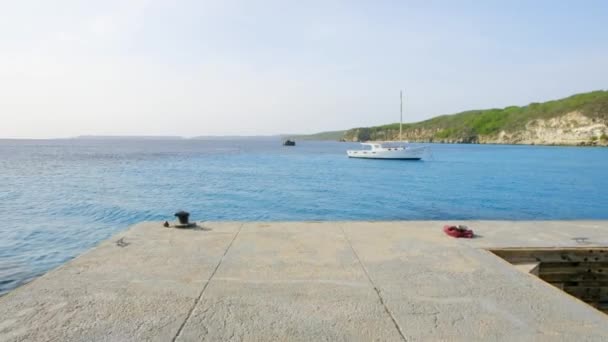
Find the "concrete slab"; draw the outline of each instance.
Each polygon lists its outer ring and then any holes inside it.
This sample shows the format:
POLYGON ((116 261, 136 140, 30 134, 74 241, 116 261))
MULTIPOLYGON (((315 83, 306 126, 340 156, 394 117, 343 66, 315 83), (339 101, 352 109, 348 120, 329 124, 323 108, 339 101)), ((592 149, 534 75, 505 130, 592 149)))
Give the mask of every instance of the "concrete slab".
MULTIPOLYGON (((533 276, 521 273, 505 261, 488 252, 484 248, 500 245, 508 246, 519 245, 519 235, 534 235, 542 227, 529 222, 519 227, 517 223, 497 224, 490 222, 466 223, 485 237, 471 240, 455 239, 437 233, 441 226, 436 222, 394 222, 381 225, 370 223, 345 223, 344 228, 385 302, 409 341, 434 340, 487 340, 522 341, 591 340, 601 341, 608 339, 608 317, 591 307, 533 276), (518 227, 510 231, 517 238, 510 238, 502 233, 505 226, 518 227), (535 227, 537 231, 527 232, 525 227, 535 227), (500 240, 492 240, 492 236, 500 236, 500 240)), ((552 224, 550 231, 542 232, 543 239, 534 244, 540 246, 565 245, 574 243, 563 230, 570 225, 552 224)), ((593 231, 581 231, 589 235, 597 230, 595 224, 593 231)), ((604 226, 604 231, 608 233, 608 227, 604 226)))
POLYGON ((346 222, 232 223, 206 222, 197 230, 165 229, 158 223, 146 223, 134 226, 67 264, 0 298, 0 341, 185 341, 350 340, 414 341, 441 340, 604 341, 608 339, 608 316, 533 276, 520 271, 485 249, 497 247, 608 246, 608 221, 530 222, 457 222, 469 225, 481 237, 470 240, 449 238, 440 231, 445 222, 403 222, 346 222))
POLYGON ((188 321, 178 341, 239 341, 246 340, 269 341, 279 340, 302 341, 377 341, 401 340, 399 334, 371 285, 339 226, 332 223, 262 223, 245 225, 221 264, 210 285, 188 321))
POLYGON ((0 341, 170 341, 183 323, 200 293, 241 224, 212 225, 210 230, 181 230, 164 228, 158 223, 138 224, 101 244, 93 250, 0 298, 0 341))

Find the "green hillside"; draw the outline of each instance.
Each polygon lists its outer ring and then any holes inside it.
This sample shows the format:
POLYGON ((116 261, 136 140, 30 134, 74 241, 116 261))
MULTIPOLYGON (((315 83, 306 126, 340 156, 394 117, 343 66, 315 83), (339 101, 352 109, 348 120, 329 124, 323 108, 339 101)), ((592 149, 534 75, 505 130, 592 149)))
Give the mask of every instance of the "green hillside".
MULTIPOLYGON (((524 132, 536 123, 542 124, 553 118, 561 117, 569 113, 577 112, 583 116, 588 122, 604 124, 608 122, 608 91, 599 90, 575 95, 562 99, 540 103, 532 103, 526 106, 511 106, 504 108, 500 108, 467 111, 450 115, 441 115, 425 121, 403 125, 403 137, 408 140, 419 141, 468 142, 479 142, 485 140, 489 143, 502 132, 514 136, 530 135, 534 132, 524 132)), ((355 128, 346 131, 341 138, 350 141, 383 140, 392 140, 398 138, 399 124, 394 123, 380 126, 355 128)), ((563 127, 562 131, 576 128, 583 123, 563 123, 559 122, 563 127)), ((596 136, 589 136, 589 140, 608 140, 605 133, 598 133, 596 129, 593 134, 600 134, 596 136)), ((314 136, 323 137, 325 133, 321 133, 314 136)), ((337 131, 328 136, 333 138, 337 131)), ((562 128, 556 127, 556 133, 562 128)))
MULTIPOLYGON (((527 123, 533 120, 554 118, 574 111, 578 111, 587 117, 599 119, 604 121, 608 119, 608 91, 595 91, 593 92, 574 95, 567 98, 541 103, 532 103, 524 107, 512 106, 501 109, 472 110, 450 115, 444 115, 416 123, 404 125, 405 134, 410 135, 411 131, 418 130, 432 132, 432 136, 427 138, 473 141, 479 136, 489 136, 497 134, 502 131, 513 132, 524 129, 527 123)), ((399 129, 399 123, 387 125, 349 130, 346 134, 350 141, 356 136, 357 140, 372 140, 383 139, 389 136, 393 136, 399 129)))
POLYGON ((313 134, 307 135, 298 135, 294 137, 295 139, 304 140, 339 140, 343 137, 346 132, 345 130, 340 130, 342 131, 330 131, 313 134))

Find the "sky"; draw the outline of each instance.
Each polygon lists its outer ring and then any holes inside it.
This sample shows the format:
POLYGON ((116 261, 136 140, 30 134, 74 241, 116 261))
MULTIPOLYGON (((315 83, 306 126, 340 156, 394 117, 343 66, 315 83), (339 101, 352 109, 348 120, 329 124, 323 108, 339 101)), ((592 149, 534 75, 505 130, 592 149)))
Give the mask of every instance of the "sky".
POLYGON ((317 132, 389 123, 399 121, 399 90, 405 90, 404 121, 412 122, 465 110, 520 105, 564 97, 576 93, 608 88, 608 1, 518 1, 404 1, 342 1, 322 0, 295 1, 113 0, 96 1, 56 0, 0 0, 0 138, 52 138, 85 135, 262 135, 317 132))

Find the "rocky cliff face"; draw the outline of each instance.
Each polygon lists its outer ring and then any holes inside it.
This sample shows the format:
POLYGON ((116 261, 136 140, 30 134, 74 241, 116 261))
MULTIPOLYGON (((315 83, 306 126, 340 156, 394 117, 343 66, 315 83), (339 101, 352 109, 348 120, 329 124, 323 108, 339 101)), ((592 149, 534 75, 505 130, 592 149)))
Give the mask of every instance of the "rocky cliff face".
MULTIPOLYGON (((479 135, 472 132, 457 138, 442 137, 444 129, 434 128, 429 129, 419 128, 404 128, 402 139, 417 142, 466 143, 499 144, 528 144, 551 145, 589 145, 608 146, 608 121, 597 118, 590 118, 577 111, 549 119, 537 119, 527 122, 523 129, 512 131, 501 130, 499 133, 491 135, 479 135)), ((348 141, 385 140, 397 140, 399 135, 399 129, 376 130, 368 128, 358 128, 347 131, 344 135, 344 140, 348 141)))
POLYGON ((578 112, 572 112, 562 116, 546 120, 533 120, 527 123, 524 130, 513 132, 509 132, 501 131, 497 136, 491 137, 481 137, 480 142, 487 143, 541 144, 546 145, 560 144, 558 145, 608 145, 608 126, 606 122, 589 118, 578 112))

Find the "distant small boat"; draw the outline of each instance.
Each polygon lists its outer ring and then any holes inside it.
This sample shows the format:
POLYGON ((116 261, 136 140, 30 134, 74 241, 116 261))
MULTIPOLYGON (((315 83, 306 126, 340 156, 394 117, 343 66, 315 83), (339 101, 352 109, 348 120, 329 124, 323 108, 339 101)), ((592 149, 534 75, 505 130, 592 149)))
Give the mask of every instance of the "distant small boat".
POLYGON ((283 142, 283 146, 294 146, 296 145, 295 141, 288 139, 283 142))
POLYGON ((424 146, 418 146, 416 147, 408 146, 407 143, 402 141, 402 127, 403 107, 402 92, 400 92, 400 119, 399 142, 368 142, 362 143, 362 145, 371 147, 370 149, 360 150, 347 150, 347 154, 349 158, 378 159, 407 160, 421 160, 428 147, 424 146))

